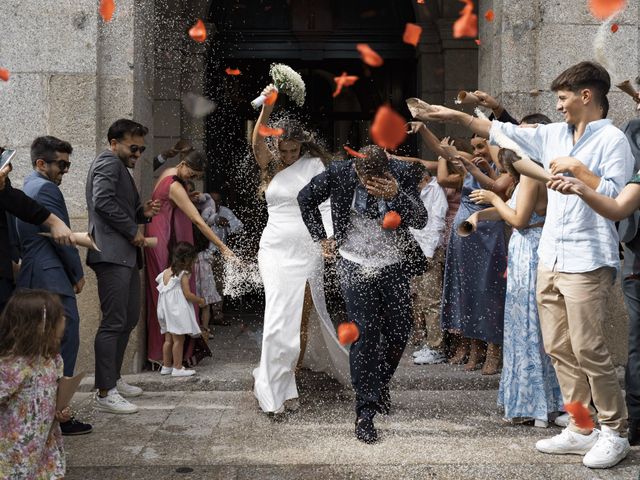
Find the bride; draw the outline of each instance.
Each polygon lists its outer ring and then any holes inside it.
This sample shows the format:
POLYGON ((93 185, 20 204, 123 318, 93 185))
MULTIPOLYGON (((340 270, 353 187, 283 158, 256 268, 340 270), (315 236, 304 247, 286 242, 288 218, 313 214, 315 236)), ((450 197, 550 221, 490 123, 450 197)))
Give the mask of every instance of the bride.
MULTIPOLYGON (((348 351, 338 343, 333 325, 326 309, 323 285, 323 259, 319 246, 313 241, 302 219, 297 200, 298 193, 315 176, 324 170, 328 155, 296 121, 286 120, 279 125, 285 132, 274 140, 278 152, 272 152, 258 128, 267 125, 273 106, 264 104, 252 137, 253 152, 262 175, 262 186, 268 209, 268 221, 261 238, 258 256, 258 263, 265 290, 265 309, 261 357, 259 366, 254 370, 254 393, 262 410, 267 413, 283 413, 285 408, 296 409, 298 393, 295 378, 295 369, 301 350, 300 339, 305 293, 308 283, 317 317, 309 315, 309 338, 305 353, 305 364, 315 370, 325 371, 345 384, 349 382, 348 351)), ((327 202, 320 207, 328 237, 332 235, 329 203, 327 202)), ((275 91, 275 86, 269 85, 261 94, 267 97, 275 91)))

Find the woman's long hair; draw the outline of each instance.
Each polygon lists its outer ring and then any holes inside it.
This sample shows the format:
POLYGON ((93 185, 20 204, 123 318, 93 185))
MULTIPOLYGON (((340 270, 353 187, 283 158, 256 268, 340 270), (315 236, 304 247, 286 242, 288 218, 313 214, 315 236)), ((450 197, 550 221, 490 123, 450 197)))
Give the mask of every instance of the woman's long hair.
POLYGON ((10 299, 0 317, 0 357, 16 356, 54 358, 59 352, 60 342, 57 333, 59 323, 64 317, 64 310, 58 296, 44 290, 25 290, 18 290, 10 299))
POLYGON ((506 193, 509 198, 512 194, 520 180, 520 173, 514 168, 513 164, 521 159, 513 150, 502 148, 498 151, 498 157, 503 167, 509 175, 513 178, 514 182, 513 184, 506 193))
MULTIPOLYGON (((317 142, 313 134, 305 130, 299 121, 291 119, 284 119, 276 123, 276 127, 282 128, 284 132, 275 142, 286 141, 295 141, 301 144, 300 156, 308 155, 319 158, 326 166, 331 158, 330 154, 317 142)), ((273 156, 266 169, 262 170, 261 175, 261 184, 259 190, 260 195, 264 195, 264 192, 275 175, 280 171, 282 162, 279 157, 279 152, 274 152, 273 156)))

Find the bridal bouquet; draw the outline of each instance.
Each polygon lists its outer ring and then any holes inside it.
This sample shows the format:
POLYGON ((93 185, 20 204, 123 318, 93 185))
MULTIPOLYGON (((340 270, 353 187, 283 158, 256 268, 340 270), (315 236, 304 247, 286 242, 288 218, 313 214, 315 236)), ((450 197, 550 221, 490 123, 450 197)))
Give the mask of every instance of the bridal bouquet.
MULTIPOLYGON (((284 64, 272 64, 269 73, 276 89, 280 92, 285 94, 299 106, 303 105, 305 101, 306 89, 304 82, 299 73, 294 70, 290 67, 284 64)), ((262 95, 250 102, 254 108, 259 108, 265 102, 266 97, 262 95)))

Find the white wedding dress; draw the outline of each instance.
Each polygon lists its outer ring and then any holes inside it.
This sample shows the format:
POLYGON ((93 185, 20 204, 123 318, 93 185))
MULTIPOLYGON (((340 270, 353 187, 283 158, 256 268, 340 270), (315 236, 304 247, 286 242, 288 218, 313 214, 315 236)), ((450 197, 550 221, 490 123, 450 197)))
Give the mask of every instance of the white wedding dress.
MULTIPOLYGON (((344 384, 349 384, 349 370, 348 351, 338 343, 336 332, 326 309, 323 282, 324 265, 319 244, 313 241, 302 219, 297 199, 298 192, 316 175, 324 171, 324 166, 318 158, 303 156, 294 163, 277 173, 269 184, 265 192, 268 209, 268 222, 261 237, 258 262, 265 290, 265 311, 260 365, 253 372, 254 380, 254 393, 262 410, 266 412, 277 412, 287 400, 297 398, 298 394, 294 373, 300 352, 300 331, 306 282, 310 285, 314 306, 309 319, 308 340, 303 365, 317 371, 324 371, 344 384)), ((332 228, 329 201, 320 206, 327 235, 332 236, 332 228)))

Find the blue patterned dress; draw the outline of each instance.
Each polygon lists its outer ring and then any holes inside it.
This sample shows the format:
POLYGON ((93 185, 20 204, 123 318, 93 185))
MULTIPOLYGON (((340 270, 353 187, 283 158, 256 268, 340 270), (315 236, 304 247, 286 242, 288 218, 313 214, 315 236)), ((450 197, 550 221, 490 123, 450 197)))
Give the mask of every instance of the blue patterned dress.
MULTIPOLYGON (((514 229, 509 243, 507 285, 504 318, 503 366, 498 395, 498 405, 503 406, 506 419, 526 418, 548 421, 548 413, 562 410, 563 402, 557 378, 549 357, 544 351, 536 301, 536 283, 538 260, 537 250, 543 227, 533 227, 521 230, 514 229)), ((533 212, 528 225, 534 225, 544 221, 544 217, 533 212)), ((508 204, 514 210, 519 186, 515 190, 508 204)))

